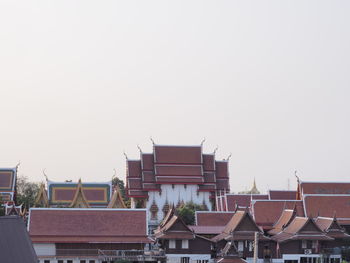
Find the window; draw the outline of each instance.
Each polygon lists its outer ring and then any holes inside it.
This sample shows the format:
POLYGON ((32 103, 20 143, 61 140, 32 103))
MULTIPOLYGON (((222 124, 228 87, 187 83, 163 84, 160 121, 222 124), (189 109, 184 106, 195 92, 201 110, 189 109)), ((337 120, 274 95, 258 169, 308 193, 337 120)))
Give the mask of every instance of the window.
POLYGON ((73 260, 67 260, 67 263, 73 263, 73 260))
POLYGON ((254 243, 255 242, 251 241, 249 243, 249 250, 250 252, 253 251, 254 247, 254 243))
POLYGON ((58 263, 64 263, 63 260, 58 260, 58 263))
POLYGON ((50 263, 50 260, 44 260, 44 263, 50 263))
POLYGON ((303 249, 307 248, 307 241, 306 240, 302 240, 302 247, 303 249))
POLYGON ((313 240, 312 243, 312 248, 317 249, 318 247, 318 241, 317 240, 313 240))
POLYGON ((95 260, 89 260, 89 263, 95 263, 95 260))
POLYGON ((182 249, 188 249, 189 247, 189 241, 187 240, 182 240, 182 249))
POLYGON ((181 263, 189 263, 190 262, 190 258, 188 257, 181 257, 181 263))
POLYGON ((86 260, 80 260, 80 263, 86 263, 86 260))
POLYGON ((243 250, 244 246, 244 243, 241 241, 239 241, 238 244, 238 248, 237 248, 239 252, 243 251, 244 249, 243 250))
POLYGON ((169 240, 169 249, 175 249, 176 247, 176 240, 169 240))

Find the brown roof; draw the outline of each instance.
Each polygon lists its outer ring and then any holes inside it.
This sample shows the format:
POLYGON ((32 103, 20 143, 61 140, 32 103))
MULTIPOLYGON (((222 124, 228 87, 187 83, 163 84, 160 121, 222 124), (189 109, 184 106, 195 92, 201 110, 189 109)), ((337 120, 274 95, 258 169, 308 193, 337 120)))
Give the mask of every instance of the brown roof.
POLYGON ((219 263, 246 263, 248 262, 243 259, 237 256, 233 257, 227 257, 221 258, 216 261, 219 263))
POLYGON ((315 223, 319 226, 319 228, 325 232, 330 236, 334 238, 346 238, 346 239, 350 238, 350 236, 349 235, 345 233, 345 229, 340 226, 336 218, 318 217, 315 219, 315 223))
POLYGON ((200 146, 170 146, 158 145, 154 145, 154 149, 155 163, 160 164, 202 164, 202 153, 201 155, 202 147, 200 146))
POLYGON ((297 191, 285 190, 269 190, 269 199, 272 200, 296 200, 297 191))
POLYGON ((332 238, 327 236, 317 225, 313 220, 313 219, 305 217, 295 217, 291 223, 281 232, 272 237, 272 238, 278 242, 284 242, 290 240, 300 240, 304 239, 309 240, 333 240, 332 238))
POLYGON ((204 234, 213 235, 217 235, 221 233, 225 227, 226 226, 189 226, 192 231, 194 231, 195 234, 201 234, 206 235, 204 234))
POLYGON ((292 209, 296 206, 296 211, 298 216, 304 216, 303 205, 302 201, 296 201, 288 200, 284 201, 280 200, 256 200, 252 202, 252 213, 257 224, 267 230, 272 229, 273 226, 277 221, 280 217, 284 209, 292 209))
POLYGON ((227 194, 227 202, 228 210, 231 211, 235 211, 236 205, 239 207, 250 207, 251 200, 268 200, 268 195, 254 194, 227 194))
POLYGON ((306 216, 313 217, 321 216, 324 217, 333 217, 335 212, 340 225, 345 221, 349 221, 350 217, 350 195, 304 195, 303 199, 306 216))
POLYGON ((229 237, 233 236, 233 238, 237 240, 246 239, 250 239, 254 238, 254 233, 257 231, 261 233, 262 235, 262 231, 259 228, 255 223, 253 218, 251 216, 247 211, 237 211, 232 217, 223 230, 222 233, 212 239, 212 241, 217 242, 218 242, 229 237), (241 222, 245 221, 243 220, 248 220, 253 224, 250 224, 249 228, 246 227, 240 228, 241 222))
POLYGON ((318 194, 316 195, 325 194, 350 194, 350 183, 348 182, 300 182, 299 186, 301 191, 303 195, 310 194, 318 194))
POLYGON ((218 212, 200 211, 196 211, 195 215, 196 221, 196 225, 201 226, 224 226, 227 224, 234 214, 234 212, 218 212))
POLYGON ((100 242, 118 240, 115 242, 134 242, 138 239, 143 242, 147 239, 147 232, 146 209, 87 209, 31 208, 29 218, 29 233, 32 239, 38 242, 54 242, 59 239, 62 242, 100 242))
POLYGON ((274 235, 280 232, 286 227, 287 227, 294 218, 296 215, 296 210, 294 209, 284 209, 281 215, 281 216, 275 224, 274 224, 272 229, 268 232, 270 235, 274 235))
POLYGON ((202 145, 194 146, 182 146, 154 145, 153 149, 153 153, 141 153, 140 160, 127 160, 127 183, 126 192, 129 197, 147 197, 147 191, 160 191, 160 185, 165 184, 187 184, 198 185, 198 191, 211 192, 210 198, 213 198, 216 190, 225 190, 229 191, 229 184, 228 161, 215 161, 215 154, 202 154, 202 145))

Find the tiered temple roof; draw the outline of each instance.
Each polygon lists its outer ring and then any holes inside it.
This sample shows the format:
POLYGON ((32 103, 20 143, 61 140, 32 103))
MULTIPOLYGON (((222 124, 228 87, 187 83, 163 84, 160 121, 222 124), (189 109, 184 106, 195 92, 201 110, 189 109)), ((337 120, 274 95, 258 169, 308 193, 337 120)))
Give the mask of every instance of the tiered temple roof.
POLYGON ((199 191, 206 191, 214 193, 216 190, 229 191, 229 182, 228 161, 215 161, 215 154, 204 154, 202 151, 202 146, 177 146, 153 145, 153 153, 141 153, 140 160, 127 160, 127 195, 130 197, 148 197, 147 191, 160 191, 160 185, 165 184, 185 184, 199 185, 199 191))

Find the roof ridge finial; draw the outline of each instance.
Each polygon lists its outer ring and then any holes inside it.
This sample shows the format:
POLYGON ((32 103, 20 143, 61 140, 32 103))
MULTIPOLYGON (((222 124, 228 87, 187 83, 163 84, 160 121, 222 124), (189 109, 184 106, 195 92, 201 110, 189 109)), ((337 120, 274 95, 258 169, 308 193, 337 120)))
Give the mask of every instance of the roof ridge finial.
POLYGON ((49 180, 47 174, 45 172, 46 168, 44 168, 42 172, 43 172, 44 177, 45 177, 47 183, 49 180))
POLYGON ((224 160, 229 161, 230 157, 231 159, 232 153, 230 153, 226 159, 224 160))
POLYGON ((214 156, 215 155, 219 147, 217 146, 219 145, 217 145, 213 152, 214 156))
POLYGON ((153 145, 155 145, 155 143, 151 135, 150 138, 150 139, 153 145))
POLYGON ((202 147, 203 145, 206 140, 206 138, 204 137, 200 144, 202 147))
POLYGON ((138 150, 139 148, 140 154, 142 154, 142 150, 138 144, 137 145, 138 150))
POLYGON ((20 166, 21 162, 20 160, 19 160, 15 167, 17 170, 19 166, 20 166))
POLYGON ((300 179, 297 175, 297 169, 296 171, 295 169, 294 174, 297 179, 297 183, 299 184, 300 183, 300 179))
POLYGON ((128 157, 125 151, 124 149, 123 154, 125 157, 127 161, 128 159, 128 157))

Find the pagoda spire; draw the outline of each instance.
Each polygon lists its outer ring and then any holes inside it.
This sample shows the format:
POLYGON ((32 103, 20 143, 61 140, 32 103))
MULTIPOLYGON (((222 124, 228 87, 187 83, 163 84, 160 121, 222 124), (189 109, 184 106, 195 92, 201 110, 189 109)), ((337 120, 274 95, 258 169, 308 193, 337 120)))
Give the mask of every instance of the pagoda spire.
POLYGON ((79 179, 77 187, 75 194, 75 195, 72 202, 69 207, 74 208, 90 208, 90 206, 87 200, 83 191, 83 189, 81 179, 79 179))

